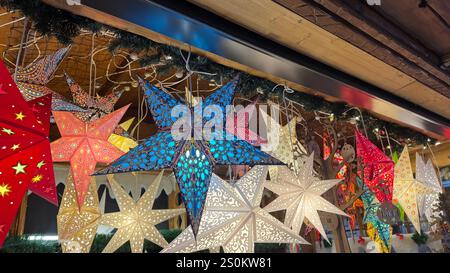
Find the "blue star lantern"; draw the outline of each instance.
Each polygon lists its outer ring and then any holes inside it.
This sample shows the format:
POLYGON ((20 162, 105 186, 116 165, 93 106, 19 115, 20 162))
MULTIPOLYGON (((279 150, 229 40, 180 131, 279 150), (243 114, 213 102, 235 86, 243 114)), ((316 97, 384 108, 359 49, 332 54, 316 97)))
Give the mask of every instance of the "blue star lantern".
MULTIPOLYGON (((284 163, 255 148, 251 144, 232 135, 221 129, 220 132, 223 138, 217 138, 217 132, 213 132, 209 140, 194 140, 195 125, 190 127, 191 136, 181 140, 175 140, 171 133, 171 129, 177 119, 171 115, 172 109, 177 106, 183 106, 184 104, 162 90, 152 85, 147 81, 140 80, 141 86, 143 86, 150 111, 158 128, 158 132, 133 149, 106 168, 95 174, 103 174, 158 170, 168 168, 172 168, 180 189, 187 213, 195 235, 197 234, 212 173, 215 165, 279 165, 284 163)), ((209 106, 219 107, 222 113, 226 113, 226 106, 232 103, 237 83, 236 78, 206 98, 200 108, 202 112, 209 106)), ((203 125, 215 117, 212 113, 210 119, 203 117, 200 121, 203 125)), ((191 115, 198 112, 198 107, 189 107, 191 115)), ((222 117, 224 123, 226 118, 222 117)))

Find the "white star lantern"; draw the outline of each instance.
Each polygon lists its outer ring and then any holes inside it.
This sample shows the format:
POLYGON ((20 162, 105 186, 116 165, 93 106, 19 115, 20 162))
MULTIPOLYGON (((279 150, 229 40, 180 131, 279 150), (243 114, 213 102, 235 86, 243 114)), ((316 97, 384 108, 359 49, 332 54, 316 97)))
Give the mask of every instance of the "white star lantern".
POLYGON ((186 229, 162 251, 166 253, 173 252, 192 252, 222 246, 225 252, 232 253, 250 253, 254 252, 254 243, 294 243, 309 244, 305 240, 296 234, 281 222, 262 209, 260 207, 264 187, 263 184, 266 179, 268 167, 264 166, 255 166, 244 176, 233 185, 226 182, 217 176, 213 174, 210 184, 205 205, 205 209, 198 232, 197 238, 195 238, 190 226, 186 229))
POLYGON ((420 213, 426 217, 429 223, 433 220, 431 216, 438 216, 433 213, 433 208, 439 201, 439 195, 442 191, 442 187, 435 170, 431 161, 429 160, 425 163, 421 156, 416 152, 416 179, 421 182, 430 187, 434 190, 434 193, 420 196, 418 198, 419 209, 420 213))
POLYGON ((419 180, 414 179, 410 161, 410 157, 408 151, 408 147, 406 146, 403 151, 394 169, 394 178, 393 199, 397 199, 401 206, 413 225, 416 230, 420 233, 421 229, 420 224, 418 208, 418 197, 421 195, 433 193, 433 189, 429 186, 418 181, 419 180))
POLYGON ((265 183, 265 187, 280 196, 263 208, 270 212, 286 210, 285 223, 292 228, 294 232, 299 233, 305 218, 315 227, 326 240, 328 240, 319 216, 318 211, 322 211, 342 215, 348 217, 348 215, 320 196, 340 182, 340 179, 321 180, 313 175, 314 152, 303 162, 299 162, 297 173, 293 172, 286 167, 279 167, 278 180, 271 181, 265 183))
POLYGON ((186 211, 183 209, 174 209, 152 210, 157 191, 159 187, 163 172, 161 172, 137 203, 131 198, 118 183, 114 180, 112 175, 108 175, 108 179, 119 206, 121 212, 110 213, 103 215, 100 221, 101 224, 117 228, 117 232, 113 236, 103 251, 105 253, 111 253, 115 251, 125 243, 130 240, 131 250, 134 253, 142 253, 145 238, 162 247, 167 246, 167 242, 157 229, 156 225, 173 217, 180 215, 186 211))

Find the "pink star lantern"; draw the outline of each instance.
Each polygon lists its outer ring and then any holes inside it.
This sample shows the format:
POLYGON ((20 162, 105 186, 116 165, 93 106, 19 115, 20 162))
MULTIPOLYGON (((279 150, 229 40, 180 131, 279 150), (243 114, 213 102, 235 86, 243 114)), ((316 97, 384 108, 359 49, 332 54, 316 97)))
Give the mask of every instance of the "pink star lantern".
POLYGON ((249 123, 256 109, 256 101, 237 111, 233 116, 227 118, 226 123, 226 131, 238 137, 239 138, 248 142, 254 146, 259 146, 264 143, 267 143, 267 141, 259 136, 258 134, 253 131, 249 129, 249 123), (232 122, 234 117, 234 123, 232 122))
POLYGON ((392 201, 394 173, 394 162, 376 146, 366 138, 357 130, 355 134, 356 140, 357 155, 361 158, 364 165, 363 175, 364 173, 364 182, 374 194, 381 204, 386 201, 392 201))
POLYGON ((104 116, 101 118, 91 122, 84 122, 76 117, 75 115, 69 112, 53 111, 53 115, 61 134, 61 138, 51 143, 52 157, 54 162, 70 162, 72 175, 74 179, 77 196, 78 206, 82 206, 91 181, 90 175, 93 174, 97 163, 103 163, 108 164, 114 161, 124 154, 121 150, 109 143, 108 139, 122 118, 130 105, 127 105, 114 112, 104 116))

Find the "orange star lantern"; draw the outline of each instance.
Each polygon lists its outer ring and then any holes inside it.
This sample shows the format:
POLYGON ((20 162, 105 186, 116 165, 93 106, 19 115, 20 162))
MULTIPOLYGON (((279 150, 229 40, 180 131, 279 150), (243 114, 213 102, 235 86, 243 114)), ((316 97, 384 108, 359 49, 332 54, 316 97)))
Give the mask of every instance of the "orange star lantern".
POLYGON ((108 139, 129 107, 128 105, 114 112, 92 122, 84 122, 71 113, 67 112, 54 111, 53 115, 62 137, 51 143, 52 154, 54 162, 70 162, 72 175, 74 181, 78 205, 82 206, 91 181, 90 175, 94 173, 97 162, 108 164, 114 161, 125 153, 107 141, 108 139))
POLYGON ((48 136, 51 101, 51 94, 26 103, 4 64, 0 60, 0 180, 0 247, 2 245, 27 189, 31 190, 52 203, 57 204, 56 190, 48 136))

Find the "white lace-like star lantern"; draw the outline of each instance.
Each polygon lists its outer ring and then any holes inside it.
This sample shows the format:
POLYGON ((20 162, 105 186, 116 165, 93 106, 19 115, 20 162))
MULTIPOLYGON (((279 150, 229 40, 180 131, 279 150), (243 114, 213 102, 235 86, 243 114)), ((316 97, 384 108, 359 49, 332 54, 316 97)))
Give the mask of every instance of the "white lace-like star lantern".
POLYGON ((293 229, 298 234, 300 231, 305 218, 315 227, 326 240, 328 240, 319 215, 317 211, 323 211, 348 217, 348 215, 323 198, 321 195, 326 192, 341 181, 340 179, 321 180, 313 175, 314 152, 302 162, 299 161, 297 175, 286 167, 280 167, 279 170, 278 180, 271 181, 265 183, 265 187, 280 196, 263 208, 270 212, 286 210, 285 223, 293 229))
POLYGON ((254 253, 254 243, 294 243, 309 244, 305 240, 296 234, 281 222, 272 216, 260 207, 263 191, 263 184, 266 179, 268 167, 264 166, 255 166, 244 176, 233 185, 230 184, 213 174, 206 199, 205 207, 205 211, 203 215, 196 240, 190 226, 186 229, 165 248, 162 252, 192 252, 215 247, 222 246, 225 252, 232 253, 254 253))
POLYGON ((430 223, 433 219, 432 218, 433 214, 436 218, 438 213, 433 213, 433 208, 439 201, 439 193, 442 193, 442 187, 432 163, 430 159, 425 163, 421 156, 416 152, 416 179, 421 182, 430 187, 434 190, 434 193, 425 195, 422 195, 418 197, 419 210, 421 214, 425 216, 430 223))
POLYGON ((173 217, 180 215, 185 212, 184 208, 180 209, 172 209, 154 210, 152 209, 163 173, 162 171, 136 204, 132 198, 114 179, 112 175, 108 175, 108 179, 115 196, 121 212, 110 213, 103 215, 100 221, 101 224, 117 228, 116 232, 103 251, 103 253, 111 253, 115 251, 125 243, 130 240, 131 250, 134 253, 143 253, 144 240, 146 239, 162 247, 168 246, 167 242, 157 229, 156 225, 173 217))
POLYGON ((394 169, 394 176, 393 199, 397 199, 406 214, 419 234, 421 230, 418 207, 418 197, 421 195, 430 194, 434 192, 431 187, 414 179, 407 146, 406 145, 394 169))

